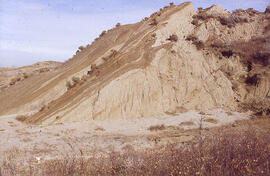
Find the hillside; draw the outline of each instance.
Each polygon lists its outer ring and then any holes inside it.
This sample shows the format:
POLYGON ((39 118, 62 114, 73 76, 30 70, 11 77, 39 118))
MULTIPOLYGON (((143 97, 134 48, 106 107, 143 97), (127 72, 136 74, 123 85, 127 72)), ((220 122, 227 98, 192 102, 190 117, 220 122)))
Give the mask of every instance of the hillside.
POLYGON ((10 67, 0 68, 0 91, 12 86, 19 82, 29 78, 29 77, 51 71, 58 68, 57 67, 62 64, 61 63, 52 61, 48 61, 44 62, 39 62, 32 65, 20 67, 10 67))
POLYGON ((258 115, 270 114, 270 66, 269 62, 270 50, 270 11, 268 7, 265 12, 259 12, 252 9, 244 10, 237 10, 231 13, 216 5, 196 11, 189 1, 178 6, 174 5, 166 7, 135 24, 123 25, 102 33, 92 44, 85 47, 80 47, 75 56, 63 64, 57 64, 57 68, 41 74, 35 74, 4 89, 0 93, 0 115, 21 114, 29 114, 20 118, 23 122, 37 124, 50 124, 60 122, 68 122, 92 120, 143 118, 162 115, 175 115, 190 110, 202 112, 220 108, 229 111, 245 112, 249 111, 258 115))

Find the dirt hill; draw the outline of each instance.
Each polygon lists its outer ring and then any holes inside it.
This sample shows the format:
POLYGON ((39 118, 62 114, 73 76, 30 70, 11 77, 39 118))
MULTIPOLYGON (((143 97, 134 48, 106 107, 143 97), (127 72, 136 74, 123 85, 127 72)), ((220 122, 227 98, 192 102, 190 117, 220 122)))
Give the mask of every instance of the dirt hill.
POLYGON ((20 67, 12 67, 0 68, 0 91, 10 87, 21 81, 25 80, 34 75, 38 75, 47 72, 57 69, 57 67, 61 65, 62 64, 60 62, 48 61, 45 62, 39 62, 32 65, 20 67))
POLYGON ((100 36, 92 44, 85 47, 80 47, 73 58, 46 73, 34 75, 0 91, 0 115, 31 113, 31 115, 20 117, 23 122, 41 124, 49 124, 59 122, 68 122, 89 120, 124 119, 155 116, 165 114, 175 115, 188 110, 195 110, 205 112, 212 109, 222 108, 228 111, 250 111, 258 114, 270 114, 270 66, 269 62, 270 50, 270 7, 264 12, 259 12, 252 9, 242 10, 237 10, 231 13, 216 5, 195 11, 192 3, 187 2, 178 6, 172 5, 164 8, 138 23, 116 27, 108 31, 103 31, 100 36))

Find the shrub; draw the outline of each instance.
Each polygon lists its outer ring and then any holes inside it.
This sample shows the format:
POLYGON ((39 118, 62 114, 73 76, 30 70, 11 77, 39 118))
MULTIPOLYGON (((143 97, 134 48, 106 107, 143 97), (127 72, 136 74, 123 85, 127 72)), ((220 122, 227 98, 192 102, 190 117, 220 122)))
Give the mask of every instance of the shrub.
POLYGON ((268 7, 266 8, 264 13, 270 13, 270 6, 266 6, 268 7))
POLYGON ((188 41, 193 41, 197 40, 197 36, 196 38, 195 34, 191 34, 187 36, 186 39, 188 41))
POLYGON ((198 10, 199 12, 204 10, 203 9, 202 7, 198 7, 198 10))
POLYGON ((23 122, 27 119, 27 116, 21 115, 19 116, 18 117, 17 115, 16 120, 23 122))
POLYGON ((182 122, 178 125, 183 126, 191 126, 195 125, 194 122, 190 121, 185 121, 187 122, 182 122))
POLYGON ((23 73, 23 78, 26 79, 30 76, 26 73, 23 73))
POLYGON ((122 25, 118 22, 116 25, 116 27, 120 27, 122 25))
POLYGON ((232 56, 233 54, 232 50, 225 50, 220 53, 223 55, 223 56, 228 58, 232 56))
POLYGON ((15 85, 16 83, 17 82, 21 80, 21 78, 19 77, 14 77, 16 78, 12 78, 9 84, 10 85, 15 85))
POLYGON ((151 17, 149 18, 154 18, 157 14, 159 12, 155 12, 149 16, 151 17))
POLYGON ((50 69, 48 68, 41 68, 40 70, 39 68, 39 73, 44 73, 50 71, 50 69))
POLYGON ((153 126, 150 126, 148 129, 148 130, 153 131, 165 130, 167 128, 163 125, 157 125, 153 126))
POLYGON ((81 45, 78 49, 81 51, 83 51, 84 47, 82 46, 81 45))
POLYGON ((259 82, 259 78, 257 74, 256 74, 252 76, 248 76, 245 81, 246 84, 251 85, 255 85, 259 82))
POLYGON ((102 30, 102 33, 98 36, 100 37, 104 36, 106 33, 105 29, 103 32, 102 30))
POLYGON ((150 24, 150 25, 154 25, 154 26, 158 24, 158 22, 155 17, 150 24))
POLYGON ((174 34, 170 35, 170 36, 167 40, 175 42, 179 41, 178 40, 178 36, 175 34, 174 34))
POLYGON ((204 43, 195 36, 195 34, 191 34, 187 36, 186 40, 188 41, 192 41, 192 44, 196 45, 196 48, 199 50, 204 49, 202 48, 206 48, 205 47, 204 43))
POLYGON ((252 57, 253 57, 254 61, 261 63, 264 67, 265 66, 269 65, 270 55, 269 53, 264 53, 256 52, 258 53, 254 53, 252 57))
POLYGON ((196 26, 198 26, 199 22, 199 20, 197 19, 193 19, 191 23, 192 24, 196 26))
POLYGON ((219 16, 218 19, 221 24, 224 25, 228 26, 229 28, 233 27, 238 23, 247 23, 248 21, 249 20, 245 17, 242 17, 238 15, 232 15, 228 17, 223 16, 219 16))
POLYGON ((199 50, 203 49, 205 47, 203 42, 199 40, 195 40, 194 42, 193 40, 193 44, 197 46, 195 47, 199 50))
POLYGON ((46 108, 45 104, 44 107, 43 105, 39 111, 40 112, 44 111, 46 108))
POLYGON ((73 88, 73 83, 72 85, 71 81, 67 81, 66 84, 66 86, 68 90, 72 88, 73 88))
POLYGON ((202 120, 205 122, 212 123, 213 124, 217 124, 218 122, 218 120, 211 118, 207 118, 202 120))
POLYGON ((174 6, 174 3, 172 2, 170 2, 170 7, 174 6))
POLYGON ((75 85, 80 82, 80 78, 78 77, 74 77, 76 76, 72 77, 72 80, 75 85))
POLYGON ((88 71, 87 70, 87 75, 91 75, 93 71, 92 69, 88 71))
POLYGON ((168 9, 169 7, 170 6, 166 6, 162 9, 168 9))
POLYGON ((81 81, 85 81, 83 82, 87 81, 88 77, 87 75, 83 75, 81 79, 81 81))

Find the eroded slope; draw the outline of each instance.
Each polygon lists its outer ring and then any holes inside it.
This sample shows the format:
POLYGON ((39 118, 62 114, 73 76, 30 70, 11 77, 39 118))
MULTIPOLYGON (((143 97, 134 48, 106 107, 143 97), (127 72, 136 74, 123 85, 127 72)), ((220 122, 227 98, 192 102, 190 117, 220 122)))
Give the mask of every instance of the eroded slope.
MULTIPOLYGON (((59 70, 44 78, 36 86, 29 87, 29 94, 22 95, 19 103, 15 100, 3 105, 0 110, 1 114, 9 114, 17 112, 28 112, 34 110, 39 111, 31 116, 20 119, 29 123, 54 123, 60 121, 77 121, 97 119, 123 119, 152 116, 166 114, 177 114, 189 109, 204 111, 211 109, 221 108, 232 111, 252 110, 259 113, 269 113, 270 84, 269 75, 269 12, 261 13, 251 9, 244 11, 239 10, 232 13, 224 10, 219 6, 213 6, 207 9, 200 9, 196 12, 191 3, 185 3, 178 6, 167 7, 136 24, 121 26, 104 33, 90 46, 81 47, 74 58, 65 63, 59 70)), ((0 95, 0 98, 6 98, 15 95, 11 92, 0 95)))

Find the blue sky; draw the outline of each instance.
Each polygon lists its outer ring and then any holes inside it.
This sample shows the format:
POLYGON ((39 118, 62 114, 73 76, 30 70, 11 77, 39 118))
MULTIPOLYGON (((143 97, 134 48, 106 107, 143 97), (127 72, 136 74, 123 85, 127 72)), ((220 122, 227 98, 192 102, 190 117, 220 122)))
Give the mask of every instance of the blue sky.
MULTIPOLYGON (((89 44, 93 39, 97 37, 102 30, 113 28, 118 21, 122 24, 134 23, 138 21, 172 2, 172 0, 0 0, 0 67, 9 66, 19 66, 31 64, 40 61, 51 60, 60 61, 64 61, 70 58, 76 51, 79 46, 89 44)), ((194 0, 193 3, 195 7, 208 7, 214 4, 221 4, 225 9, 232 10, 239 8, 246 9, 251 7, 257 10, 264 11, 267 5, 270 5, 270 0, 194 0)), ((186 1, 180 0, 174 0, 175 4, 179 4, 186 1)))

